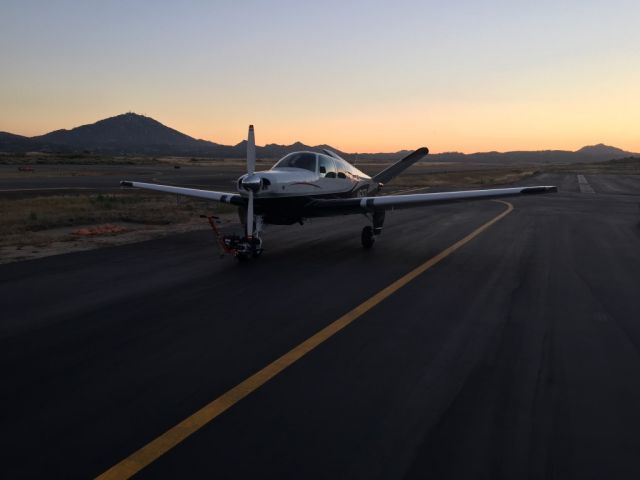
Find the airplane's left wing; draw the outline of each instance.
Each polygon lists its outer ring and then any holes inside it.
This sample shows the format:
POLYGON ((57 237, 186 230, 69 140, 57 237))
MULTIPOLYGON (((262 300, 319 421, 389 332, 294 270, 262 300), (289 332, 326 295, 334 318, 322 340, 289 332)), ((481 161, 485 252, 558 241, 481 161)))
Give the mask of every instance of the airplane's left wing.
POLYGON ((317 199, 309 203, 306 208, 312 211, 314 215, 324 216, 353 213, 365 213, 380 210, 386 210, 465 201, 487 199, 556 192, 558 187, 552 186, 533 186, 531 187, 522 187, 478 190, 464 191, 382 196, 341 199, 317 199))
POLYGON ((120 181, 121 186, 139 188, 194 197, 242 206, 246 206, 246 199, 237 194, 190 188, 148 183, 128 181, 120 181))

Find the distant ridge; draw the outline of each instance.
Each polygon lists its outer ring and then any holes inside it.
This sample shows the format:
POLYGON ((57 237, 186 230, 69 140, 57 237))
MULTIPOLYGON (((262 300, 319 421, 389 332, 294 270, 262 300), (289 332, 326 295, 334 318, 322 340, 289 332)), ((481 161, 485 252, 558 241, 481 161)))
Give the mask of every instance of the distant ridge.
POLYGON ((31 137, 32 140, 50 149, 54 150, 59 147, 77 150, 87 150, 101 152, 134 153, 140 154, 181 153, 187 153, 203 151, 222 146, 211 142, 195 139, 174 129, 168 127, 149 117, 133 113, 125 113, 90 124, 77 127, 70 130, 57 130, 41 136, 31 137))
POLYGON ((0 132, 0 150, 8 151, 10 152, 15 151, 22 151, 31 149, 32 144, 33 144, 32 140, 28 137, 13 134, 6 132, 0 132))
MULTIPOLYGON (((0 131, 0 152, 17 153, 34 152, 87 152, 112 155, 151 155, 202 156, 218 158, 244 158, 246 151, 244 140, 235 145, 224 145, 191 137, 167 126, 150 117, 130 112, 67 130, 58 130, 39 136, 27 137, 0 131)), ((429 155, 427 161, 478 162, 494 163, 507 162, 534 163, 566 163, 608 160, 640 155, 602 144, 583 147, 575 152, 558 150, 498 152, 488 152, 469 154, 454 152, 429 155)), ((268 144, 256 149, 259 158, 279 158, 293 151, 302 150, 319 151, 326 148, 333 150, 349 160, 370 161, 392 160, 407 155, 407 150, 392 153, 350 154, 327 145, 309 146, 298 141, 290 145, 268 144)))
MULTIPOLYGON (((208 141, 194 138, 164 125, 153 118, 130 112, 68 130, 64 129, 53 131, 44 135, 29 137, 0 132, 0 151, 16 153, 32 151, 53 152, 67 152, 88 151, 94 153, 122 155, 123 154, 209 156, 224 158, 243 158, 246 154, 246 141, 244 140, 233 146, 223 145, 208 141)), ((284 145, 270 144, 263 147, 257 147, 257 155, 267 158, 280 157, 292 151, 304 149, 316 150, 321 147, 308 146, 296 141, 293 145, 284 145)))
POLYGON ((611 158, 616 158, 616 156, 622 157, 629 156, 630 152, 626 152, 623 150, 616 147, 608 146, 601 143, 600 144, 589 146, 584 146, 575 152, 584 155, 607 156, 611 156, 611 158))

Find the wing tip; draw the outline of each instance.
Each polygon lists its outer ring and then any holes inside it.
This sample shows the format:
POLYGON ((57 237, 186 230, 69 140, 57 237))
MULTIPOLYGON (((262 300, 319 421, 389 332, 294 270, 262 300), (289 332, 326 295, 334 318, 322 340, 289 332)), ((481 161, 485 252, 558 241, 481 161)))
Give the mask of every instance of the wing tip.
POLYGON ((129 181, 121 181, 120 184, 120 186, 125 187, 133 187, 133 182, 129 181))

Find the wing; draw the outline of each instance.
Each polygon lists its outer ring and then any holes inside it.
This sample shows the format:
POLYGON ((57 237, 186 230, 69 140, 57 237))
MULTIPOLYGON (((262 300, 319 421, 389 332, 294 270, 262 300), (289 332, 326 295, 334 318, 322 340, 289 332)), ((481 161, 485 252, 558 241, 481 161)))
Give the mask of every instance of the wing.
POLYGON ((556 186, 534 186, 532 187, 522 187, 495 189, 417 194, 379 196, 381 197, 367 197, 343 199, 318 199, 311 202, 306 206, 313 215, 322 216, 355 213, 364 213, 379 210, 388 210, 454 202, 497 198, 524 195, 548 193, 558 191, 556 186))
POLYGON ((137 182, 127 181, 120 181, 121 186, 139 188, 194 197, 242 206, 246 206, 246 200, 238 194, 197 189, 157 184, 137 182))

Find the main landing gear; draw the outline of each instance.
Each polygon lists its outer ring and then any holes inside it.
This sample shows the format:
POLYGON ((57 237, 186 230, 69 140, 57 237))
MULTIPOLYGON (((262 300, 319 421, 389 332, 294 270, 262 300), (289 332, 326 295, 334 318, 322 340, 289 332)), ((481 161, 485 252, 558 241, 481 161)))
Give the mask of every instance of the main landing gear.
POLYGON ((365 226, 362 231, 361 240, 363 248, 368 249, 372 248, 375 242, 375 237, 373 232, 373 228, 370 226, 365 226))
POLYGON ((362 245, 364 249, 368 249, 372 248, 375 242, 375 237, 382 233, 382 228, 384 223, 385 215, 385 210, 373 212, 371 219, 372 223, 372 226, 365 226, 362 231, 361 235, 361 239, 362 245))

